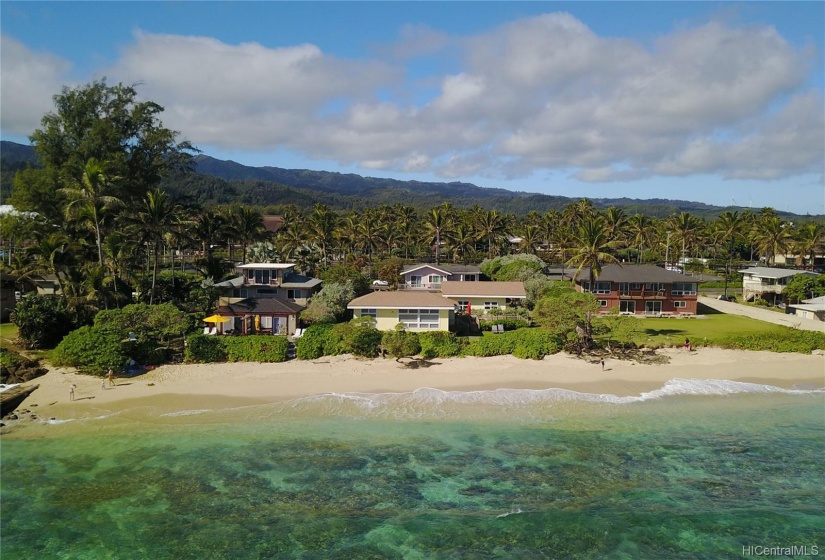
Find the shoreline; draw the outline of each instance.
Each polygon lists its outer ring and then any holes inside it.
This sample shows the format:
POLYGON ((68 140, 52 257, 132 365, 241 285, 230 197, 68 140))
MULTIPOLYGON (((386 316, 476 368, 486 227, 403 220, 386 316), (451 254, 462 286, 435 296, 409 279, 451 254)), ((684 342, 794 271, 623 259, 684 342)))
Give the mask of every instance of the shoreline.
POLYGON ((703 348, 689 353, 682 349, 659 350, 656 354, 668 358, 665 364, 644 364, 607 358, 603 372, 600 364, 564 354, 548 356, 539 361, 521 360, 512 356, 435 359, 410 368, 392 359, 363 360, 349 356, 328 357, 312 361, 291 361, 280 363, 233 363, 164 365, 139 376, 118 379, 115 387, 102 388, 103 379, 57 368, 30 382, 41 386, 20 405, 18 411, 27 409, 43 418, 72 419, 120 412, 135 407, 150 407, 169 412, 195 409, 202 403, 209 403, 210 410, 281 402, 314 395, 356 393, 368 394, 409 393, 422 388, 461 392, 492 391, 498 389, 525 390, 559 389, 583 393, 632 397, 660 389, 669 381, 676 379, 719 380, 768 385, 785 389, 825 389, 825 356, 703 348), (76 385, 74 402, 69 400, 69 389, 72 383, 76 385))

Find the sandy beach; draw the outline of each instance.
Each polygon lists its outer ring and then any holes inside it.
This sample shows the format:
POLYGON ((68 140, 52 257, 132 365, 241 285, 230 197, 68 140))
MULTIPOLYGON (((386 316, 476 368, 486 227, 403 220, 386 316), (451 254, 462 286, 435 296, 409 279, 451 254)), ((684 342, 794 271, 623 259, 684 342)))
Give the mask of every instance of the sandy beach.
POLYGON ((671 379, 725 380, 756 383, 784 388, 816 389, 825 386, 825 356, 741 351, 703 348, 689 353, 682 349, 659 350, 658 354, 667 358, 668 363, 651 365, 607 358, 603 372, 600 364, 564 354, 549 356, 540 361, 522 360, 512 357, 434 359, 417 367, 390 359, 363 360, 348 356, 327 357, 310 361, 293 360, 285 363, 238 363, 166 365, 133 378, 118 378, 115 387, 102 386, 103 379, 57 368, 32 382, 40 386, 19 408, 36 410, 41 417, 73 418, 114 411, 147 404, 169 410, 184 410, 199 406, 217 408, 282 401, 310 395, 337 393, 405 393, 421 388, 432 388, 447 391, 471 391, 501 389, 538 389, 559 388, 586 393, 634 396, 660 388, 671 379), (71 384, 76 384, 73 402, 69 398, 71 384))

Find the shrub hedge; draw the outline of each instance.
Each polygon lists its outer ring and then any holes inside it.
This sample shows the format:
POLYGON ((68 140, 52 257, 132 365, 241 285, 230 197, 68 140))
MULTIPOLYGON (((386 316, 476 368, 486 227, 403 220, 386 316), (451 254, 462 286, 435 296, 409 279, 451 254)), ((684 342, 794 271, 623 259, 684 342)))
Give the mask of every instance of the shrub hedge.
POLYGON ((110 367, 116 370, 122 368, 129 359, 128 348, 117 334, 103 331, 90 326, 84 326, 66 335, 52 354, 52 360, 55 365, 74 367, 82 372, 100 375, 104 375, 110 367))
POLYGON ((219 337, 211 335, 193 334, 186 338, 185 361, 189 363, 209 363, 226 361, 227 357, 225 348, 221 341, 223 337, 219 337))
POLYGON ((415 356, 421 352, 421 346, 418 333, 397 328, 392 331, 385 331, 382 336, 381 345, 390 356, 397 358, 415 356))
POLYGON ((233 362, 282 362, 287 360, 288 354, 288 340, 284 337, 280 337, 268 335, 252 335, 240 337, 222 337, 199 334, 195 334, 187 338, 185 358, 187 362, 202 363, 207 363, 228 361, 233 362))
POLYGON ((297 358, 303 360, 317 359, 325 355, 333 355, 337 354, 336 350, 337 344, 332 341, 332 336, 333 325, 328 323, 315 323, 306 329, 304 333, 295 343, 297 358))
POLYGON ((516 358, 540 360, 546 355, 556 354, 562 350, 564 345, 563 342, 559 336, 550 332, 540 329, 523 329, 518 332, 516 345, 512 353, 516 358))
POLYGON ((815 350, 825 350, 825 333, 799 330, 788 328, 779 332, 774 331, 768 332, 733 335, 715 341, 715 345, 723 348, 758 351, 787 352, 804 353, 808 354, 815 350))
POLYGON ((282 362, 287 360, 289 342, 285 337, 268 335, 250 335, 252 336, 224 337, 212 337, 220 340, 225 351, 227 360, 231 362, 282 362))
POLYGON ((453 333, 440 331, 432 331, 428 332, 422 332, 417 335, 421 346, 421 356, 426 359, 437 357, 442 358, 452 357, 462 355, 466 344, 463 339, 457 338, 453 333))

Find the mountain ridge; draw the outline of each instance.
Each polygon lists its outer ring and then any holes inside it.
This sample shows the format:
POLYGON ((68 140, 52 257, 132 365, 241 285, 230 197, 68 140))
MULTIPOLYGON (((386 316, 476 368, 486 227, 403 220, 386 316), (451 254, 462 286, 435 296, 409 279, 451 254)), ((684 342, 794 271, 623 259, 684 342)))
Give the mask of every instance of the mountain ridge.
MULTIPOLYGON (((533 210, 540 212, 562 208, 582 198, 484 187, 464 182, 432 182, 371 177, 350 173, 281 168, 273 166, 252 167, 230 160, 223 160, 201 154, 194 157, 195 177, 172 177, 164 180, 163 187, 196 199, 205 204, 224 204, 234 202, 260 206, 290 204, 307 207, 320 202, 342 209, 357 209, 385 204, 403 203, 424 208, 431 207, 446 201, 465 208, 477 204, 482 207, 520 214, 533 210)), ((630 213, 638 212, 661 218, 682 211, 708 216, 715 215, 727 210, 748 210, 737 206, 717 206, 701 202, 666 198, 642 199, 625 197, 611 198, 589 198, 597 208, 619 207, 630 213)), ((9 141, 0 141, 0 159, 4 168, 2 194, 7 195, 11 187, 11 179, 16 170, 37 162, 33 147, 9 141)), ((789 212, 776 211, 780 216, 803 217, 789 212)))

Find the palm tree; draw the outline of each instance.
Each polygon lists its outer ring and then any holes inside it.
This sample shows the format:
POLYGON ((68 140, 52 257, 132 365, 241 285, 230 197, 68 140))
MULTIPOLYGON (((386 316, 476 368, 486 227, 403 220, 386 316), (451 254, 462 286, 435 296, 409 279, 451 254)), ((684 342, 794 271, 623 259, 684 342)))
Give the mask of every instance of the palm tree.
POLYGON ((276 247, 285 260, 290 261, 295 258, 298 251, 306 242, 306 236, 300 222, 296 221, 290 223, 284 228, 278 231, 276 238, 276 247))
POLYGON ((638 248, 637 264, 643 262, 643 255, 645 247, 652 248, 655 230, 655 225, 653 219, 647 216, 637 213, 629 219, 629 234, 632 245, 638 248))
POLYGON ((583 219, 578 229, 576 237, 576 247, 573 254, 566 264, 577 267, 573 277, 577 279, 586 266, 589 270, 589 278, 591 289, 595 281, 601 273, 603 263, 610 263, 617 262, 616 258, 609 252, 616 242, 610 239, 607 229, 601 220, 592 217, 583 219))
POLYGON ((671 216, 667 223, 667 228, 676 233, 677 240, 681 241, 682 251, 682 255, 681 262, 685 263, 686 255, 686 251, 695 246, 701 230, 702 223, 688 212, 682 212, 677 216, 671 216))
POLYGON ((819 223, 809 222, 800 226, 797 231, 795 248, 798 253, 809 258, 809 265, 813 271, 815 259, 817 254, 821 254, 825 245, 825 225, 819 223))
POLYGON ((466 262, 468 254, 474 250, 476 236, 473 228, 468 224, 463 222, 459 222, 448 235, 447 244, 448 249, 452 254, 454 263, 460 259, 464 262, 466 262))
POLYGON ((758 219, 754 225, 754 238, 757 248, 768 264, 774 264, 776 254, 781 251, 785 253, 792 242, 792 237, 788 223, 784 222, 777 216, 772 216, 758 219))
POLYGON ((489 258, 493 257, 500 240, 504 238, 506 227, 506 220, 498 210, 483 211, 479 214, 475 225, 480 239, 486 240, 489 258))
POLYGON ((424 217, 424 224, 427 230, 430 239, 434 239, 435 243, 435 263, 439 265, 440 259, 440 248, 443 236, 449 225, 447 210, 442 206, 438 206, 431 209, 424 217))
POLYGON ((80 182, 70 187, 59 189, 60 193, 66 196, 69 201, 66 207, 66 216, 70 217, 82 210, 90 219, 93 225, 98 255, 98 264, 103 267, 102 239, 101 228, 101 215, 107 210, 124 205, 120 199, 106 194, 109 186, 109 179, 106 175, 104 165, 94 158, 90 158, 86 163, 80 182))
POLYGON ((718 246, 726 246, 727 250, 725 270, 724 297, 727 297, 727 285, 730 272, 730 266, 733 255, 733 251, 735 243, 743 234, 744 218, 736 211, 724 211, 718 218, 714 225, 716 241, 718 246))
POLYGON ((222 234, 225 230, 225 219, 224 215, 218 212, 210 211, 205 211, 200 216, 195 219, 194 228, 194 234, 197 240, 201 242, 203 258, 209 257, 212 251, 212 247, 220 239, 222 234))
POLYGON ((70 269, 74 263, 73 257, 77 248, 67 235, 61 232, 56 232, 41 238, 32 246, 28 250, 29 254, 35 259, 36 267, 39 272, 55 275, 59 289, 64 300, 68 303, 68 293, 65 281, 70 269))
POLYGON ((315 204, 313 212, 309 217, 308 221, 310 240, 320 247, 322 252, 322 256, 324 267, 328 262, 328 248, 333 242, 333 236, 338 220, 338 215, 326 206, 321 204, 315 204))
POLYGON ((519 245, 520 249, 529 254, 536 254, 541 243, 542 239, 541 231, 538 225, 531 224, 527 224, 521 233, 521 241, 519 245))
POLYGON ((235 206, 231 212, 231 226, 236 240, 240 241, 242 248, 242 262, 246 265, 246 253, 248 245, 255 242, 264 240, 266 233, 263 221, 263 217, 259 210, 246 207, 235 206))
POLYGON ((112 275, 113 285, 112 289, 115 301, 118 307, 120 303, 120 295, 119 282, 124 272, 128 260, 134 253, 136 248, 134 243, 124 233, 115 231, 106 237, 103 245, 104 263, 108 268, 112 275))
POLYGON ((154 302, 160 250, 163 245, 165 234, 174 227, 175 222, 179 219, 178 207, 165 192, 158 190, 148 191, 143 202, 143 208, 139 215, 140 225, 152 247, 153 255, 153 264, 152 281, 149 302, 151 306, 154 302))

